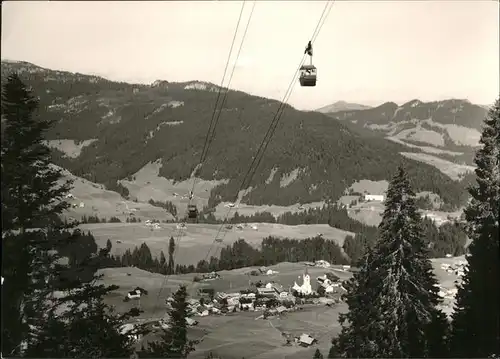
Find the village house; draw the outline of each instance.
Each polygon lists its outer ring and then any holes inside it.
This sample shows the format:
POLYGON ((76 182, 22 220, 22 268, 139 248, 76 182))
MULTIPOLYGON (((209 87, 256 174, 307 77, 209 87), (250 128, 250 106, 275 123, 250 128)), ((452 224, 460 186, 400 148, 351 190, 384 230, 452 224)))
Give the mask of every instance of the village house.
POLYGON ((384 195, 379 195, 365 194, 364 196, 364 200, 368 202, 372 201, 383 202, 384 200, 384 195))
POLYGON ((315 265, 318 267, 328 268, 332 265, 330 263, 324 260, 319 260, 315 262, 315 265))
POLYGON ((220 278, 220 276, 219 274, 215 272, 210 272, 212 273, 207 273, 202 275, 202 279, 206 281, 218 279, 220 278))
POLYGON ((128 323, 121 326, 119 329, 120 334, 125 335, 126 335, 133 340, 136 341, 136 342, 141 340, 142 339, 142 335, 135 332, 136 330, 136 326, 133 324, 128 323))
POLYGON ((308 347, 314 344, 317 340, 307 334, 302 334, 301 336, 296 339, 301 346, 308 347))
POLYGON ((264 297, 272 298, 276 298, 280 295, 273 289, 275 288, 260 287, 262 288, 257 288, 257 290, 258 294, 264 297))
POLYGON ((139 287, 137 287, 133 290, 128 292, 123 301, 136 300, 140 299, 143 294, 146 295, 149 293, 144 289, 139 287))

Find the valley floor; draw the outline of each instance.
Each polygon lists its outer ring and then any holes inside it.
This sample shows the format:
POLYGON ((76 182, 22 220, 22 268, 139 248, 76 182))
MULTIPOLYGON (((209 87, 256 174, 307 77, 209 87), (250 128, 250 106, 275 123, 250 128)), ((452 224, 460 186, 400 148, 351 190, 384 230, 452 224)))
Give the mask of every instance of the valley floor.
MULTIPOLYGON (((303 305, 303 310, 288 312, 283 315, 266 319, 257 319, 262 313, 257 311, 232 313, 225 315, 211 315, 204 317, 195 317, 199 324, 189 329, 189 338, 202 340, 188 358, 195 359, 202 359, 211 351, 227 358, 236 358, 270 359, 279 358, 298 359, 312 357, 317 347, 325 356, 328 352, 331 340, 340 330, 338 315, 348 309, 345 303, 341 302, 330 307, 320 304, 303 305), (317 339, 318 343, 308 348, 304 348, 296 345, 286 346, 282 333, 298 336, 305 333, 317 339)), ((265 283, 272 281, 280 284, 287 289, 297 282, 301 285, 301 277, 306 267, 304 263, 281 263, 267 268, 277 272, 271 275, 252 276, 248 273, 258 268, 250 267, 218 272, 222 278, 210 281, 193 282, 194 274, 165 276, 134 268, 111 268, 99 270, 103 276, 101 281, 106 284, 114 284, 121 287, 106 298, 106 302, 115 306, 118 312, 124 312, 137 305, 144 311, 137 320, 141 322, 157 320, 166 317, 165 300, 175 292, 180 284, 186 285, 190 296, 196 299, 199 288, 213 288, 215 292, 235 292, 249 288, 251 282, 261 281, 265 283), (142 297, 139 302, 123 302, 126 293, 138 286, 147 290, 149 294, 142 297)), ((464 261, 463 257, 436 259, 432 260, 436 275, 441 285, 441 291, 453 289, 458 276, 443 269, 443 264, 454 264, 464 261)), ((313 289, 316 289, 316 278, 330 271, 344 281, 352 276, 351 272, 343 270, 341 266, 332 266, 329 268, 307 267, 312 279, 313 289)), ((443 309, 448 313, 452 312, 453 298, 445 298, 443 309)))

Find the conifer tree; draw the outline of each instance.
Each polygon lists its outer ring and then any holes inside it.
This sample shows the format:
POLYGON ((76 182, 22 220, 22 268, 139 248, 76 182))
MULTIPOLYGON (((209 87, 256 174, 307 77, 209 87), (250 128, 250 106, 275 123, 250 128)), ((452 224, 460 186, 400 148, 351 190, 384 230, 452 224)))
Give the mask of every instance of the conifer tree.
POLYGON ((159 269, 159 273, 163 274, 167 274, 166 271, 167 271, 166 264, 166 259, 165 255, 163 251, 162 250, 160 254, 159 269))
POLYGON ((5 128, 2 140, 2 232, 17 229, 23 232, 30 228, 34 228, 56 217, 68 206, 67 202, 60 200, 69 192, 71 181, 66 181, 61 186, 56 182, 62 178, 61 171, 50 165, 50 150, 43 142, 43 135, 51 127, 52 123, 37 116, 38 101, 31 92, 16 74, 12 74, 7 79, 2 91, 1 113, 5 128))
MULTIPOLYGON (((129 348, 124 336, 116 332, 116 322, 104 311, 108 309, 102 302, 102 296, 111 289, 91 283, 84 286, 78 275, 69 282, 64 283, 63 273, 67 273, 67 267, 57 263, 61 245, 73 239, 71 235, 60 231, 71 227, 64 227, 58 217, 68 205, 63 199, 70 189, 71 183, 63 180, 62 173, 50 164, 50 151, 43 141, 44 132, 50 127, 51 123, 36 116, 37 101, 17 75, 9 75, 2 89, 1 111, 4 128, 2 140, 1 186, 2 202, 2 275, 5 279, 2 289, 2 353, 10 357, 24 355, 34 357, 95 357, 96 352, 108 356, 126 354, 129 348), (58 299, 53 295, 62 288, 68 295, 58 299), (68 311, 60 305, 73 301, 73 305, 68 311), (84 324, 94 328, 83 330, 84 324), (92 348, 92 352, 84 351, 84 348, 92 348)), ((102 258, 92 258, 96 266, 102 258)), ((80 262, 85 267, 92 263, 80 262)), ((81 235, 78 230, 73 235, 81 235)))
POLYGON ((173 237, 171 237, 169 242, 168 255, 169 256, 168 263, 168 274, 174 274, 174 271, 175 265, 173 256, 175 252, 175 241, 173 237))
POLYGON ((472 240, 467 258, 468 262, 462 284, 458 286, 455 310, 453 316, 451 347, 453 356, 460 357, 487 357, 494 354, 500 355, 500 265, 499 242, 500 180, 500 97, 490 110, 486 119, 480 141, 481 147, 477 152, 475 157, 476 169, 476 184, 469 189, 472 198, 465 211, 468 235, 472 240))
POLYGON ((314 354, 313 359, 324 359, 323 355, 322 354, 318 348, 317 348, 314 354))
POLYGON ((188 316, 187 291, 185 286, 181 286, 173 295, 172 311, 170 312, 169 325, 169 329, 164 329, 160 340, 155 342, 149 343, 149 348, 142 351, 141 350, 140 357, 149 358, 186 358, 189 353, 193 351, 195 342, 188 339, 187 334, 187 328, 186 319, 188 316))
POLYGON ((421 219, 415 204, 415 195, 411 188, 405 171, 400 167, 388 188, 384 214, 379 229, 379 239, 373 248, 368 250, 361 262, 360 272, 356 273, 347 286, 346 301, 349 307, 349 312, 340 316, 342 330, 338 338, 334 341, 335 349, 340 357, 429 357, 445 351, 443 347, 445 332, 437 330, 446 328, 446 318, 436 307, 439 302, 436 286, 437 282, 432 272, 432 268, 422 234, 421 219))
POLYGON ((51 122, 38 118, 37 113, 38 101, 21 80, 17 74, 11 74, 2 88, 1 112, 3 132, 1 154, 2 251, 3 255, 2 275, 5 279, 5 283, 2 287, 2 320, 3 353, 7 355, 18 355, 23 343, 31 342, 29 326, 36 326, 45 312, 44 307, 44 300, 50 291, 47 285, 50 281, 54 263, 57 259, 57 254, 52 251, 56 247, 56 243, 50 241, 52 231, 62 228, 58 215, 69 205, 63 199, 72 184, 68 181, 58 183, 62 178, 61 172, 50 165, 50 150, 43 142, 44 132, 51 127, 51 122))

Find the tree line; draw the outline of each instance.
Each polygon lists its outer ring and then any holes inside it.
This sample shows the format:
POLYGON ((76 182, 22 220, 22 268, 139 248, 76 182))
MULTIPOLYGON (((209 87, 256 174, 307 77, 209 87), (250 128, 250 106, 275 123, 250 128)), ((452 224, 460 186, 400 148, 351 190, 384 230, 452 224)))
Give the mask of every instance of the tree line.
POLYGON ((177 212, 177 208, 171 201, 167 201, 161 202, 163 201, 158 201, 151 199, 147 202, 150 204, 154 206, 159 207, 164 209, 175 217, 177 217, 178 211, 177 212))
MULTIPOLYGON (((342 252, 341 247, 334 241, 319 237, 309 238, 302 240, 283 238, 270 237, 263 238, 261 248, 255 248, 242 239, 222 249, 218 258, 213 256, 207 261, 203 259, 196 264, 184 265, 174 263, 173 255, 176 249, 176 245, 173 237, 170 238, 169 244, 168 259, 162 250, 159 257, 153 255, 147 244, 143 243, 132 250, 128 249, 121 256, 110 254, 112 246, 111 240, 107 240, 107 256, 102 257, 101 268, 114 267, 136 267, 148 271, 167 275, 172 274, 205 273, 215 271, 235 269, 252 266, 268 266, 284 262, 316 261, 322 259, 334 264, 348 264, 349 260, 342 252)), ((93 238, 90 232, 86 235, 93 238)), ((78 248, 81 253, 83 248, 78 248)), ((75 261, 70 259, 71 264, 75 261)), ((67 255, 71 257, 72 253, 67 255)))
MULTIPOLYGON (((340 205, 332 203, 328 203, 320 207, 312 208, 298 212, 286 212, 276 217, 269 212, 258 212, 250 216, 241 215, 237 212, 228 222, 232 224, 243 223, 277 223, 287 225, 316 224, 327 224, 332 227, 356 233, 354 237, 349 236, 344 240, 343 249, 354 264, 364 254, 368 247, 375 243, 379 235, 378 228, 374 226, 369 226, 349 217, 347 210, 340 205)), ((429 244, 432 258, 440 258, 450 254, 457 256, 465 254, 466 234, 462 225, 456 221, 446 222, 439 227, 429 218, 423 218, 424 236, 429 244)), ((200 222, 217 223, 223 223, 215 218, 211 212, 201 217, 200 222)))

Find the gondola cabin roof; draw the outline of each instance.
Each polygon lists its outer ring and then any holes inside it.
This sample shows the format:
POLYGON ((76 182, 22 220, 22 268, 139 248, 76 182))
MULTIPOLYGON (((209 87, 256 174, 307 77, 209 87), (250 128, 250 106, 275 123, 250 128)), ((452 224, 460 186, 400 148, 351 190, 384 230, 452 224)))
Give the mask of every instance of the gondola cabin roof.
POLYGON ((314 69, 315 71, 316 67, 313 65, 302 65, 301 67, 301 71, 303 68, 304 70, 309 69, 314 69))

